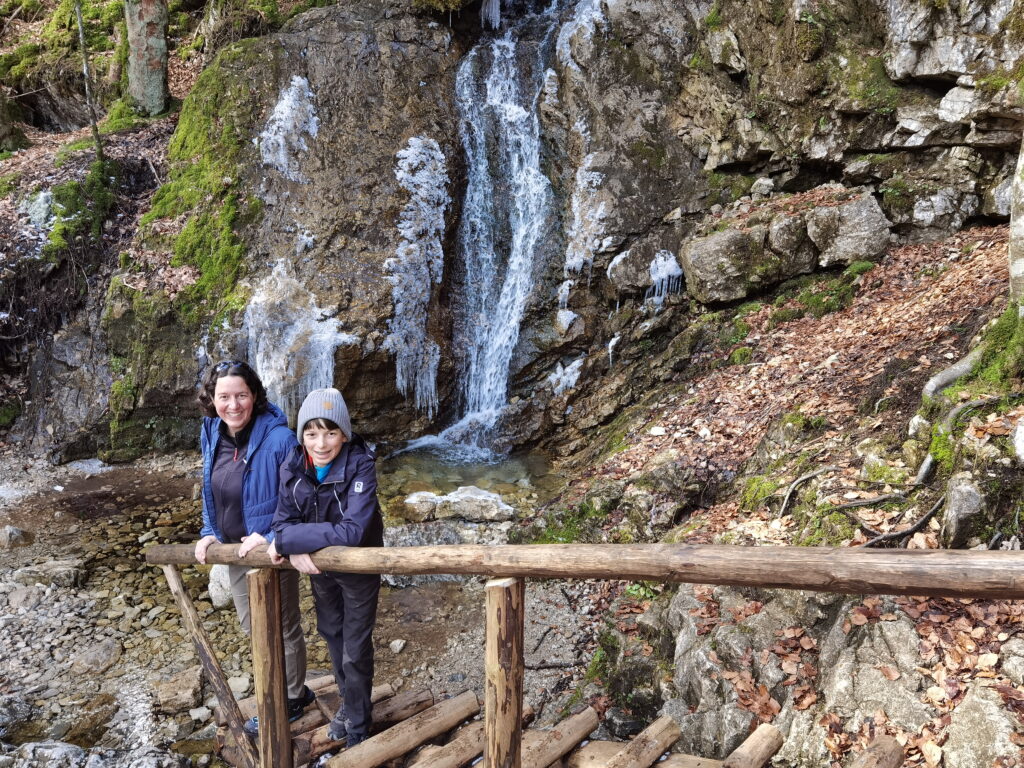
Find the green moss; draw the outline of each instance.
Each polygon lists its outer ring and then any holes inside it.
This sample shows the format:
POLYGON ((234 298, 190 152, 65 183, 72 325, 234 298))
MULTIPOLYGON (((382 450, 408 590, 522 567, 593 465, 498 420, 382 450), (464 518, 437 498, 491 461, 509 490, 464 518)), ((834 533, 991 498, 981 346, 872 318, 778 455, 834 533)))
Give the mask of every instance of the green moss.
POLYGON ((194 265, 200 271, 197 281, 179 294, 178 302, 182 318, 190 324, 242 304, 235 294, 237 281, 241 275, 246 247, 238 234, 240 229, 257 218, 262 210, 259 201, 242 195, 239 186, 239 165, 252 120, 249 112, 253 107, 249 85, 244 79, 225 77, 225 70, 230 64, 245 61, 254 51, 250 43, 237 43, 222 50, 215 64, 202 73, 183 107, 177 128, 169 146, 171 166, 170 181, 159 189, 154 197, 151 210, 140 221, 144 228, 155 220, 191 214, 173 245, 173 265, 194 265))
POLYGON ((0 428, 6 428, 12 425, 22 411, 20 402, 13 400, 9 400, 0 403, 0 428))
POLYGON ((716 0, 709 11, 704 20, 706 28, 710 30, 715 30, 721 28, 723 21, 720 3, 716 0))
POLYGON ((85 244, 89 241, 98 242, 102 234, 103 224, 115 201, 114 191, 120 170, 114 161, 93 162, 84 182, 71 181, 53 188, 52 192, 55 205, 56 221, 43 252, 45 258, 57 261, 62 251, 74 245, 85 244))
POLYGON ((824 416, 819 415, 811 416, 806 415, 798 407, 786 413, 780 421, 781 425, 799 433, 807 433, 819 430, 826 426, 827 422, 824 416))
POLYGON ((847 95, 857 106, 865 111, 880 114, 892 114, 898 106, 911 101, 906 91, 898 87, 888 76, 882 58, 849 55, 846 69, 837 67, 833 74, 838 78, 847 95))
POLYGON ((692 54, 687 62, 687 66, 694 71, 707 73, 711 72, 713 68, 710 59, 701 49, 692 54))
POLYGON ((0 199, 3 199, 7 197, 16 189, 19 176, 17 173, 13 173, 0 176, 0 199))
POLYGON ((1018 316, 1019 312, 1017 304, 1011 304, 992 327, 985 334, 981 343, 985 346, 985 350, 967 381, 976 381, 990 390, 1008 392, 1024 378, 1024 324, 1018 316))
POLYGON ((716 172, 706 172, 706 176, 710 195, 713 202, 718 202, 722 204, 729 204, 748 194, 756 179, 753 175, 731 174, 716 172))
POLYGON ((948 476, 952 472, 956 455, 956 446, 950 435, 941 429, 941 427, 936 426, 933 431, 931 442, 929 446, 929 451, 937 465, 943 473, 948 476))
POLYGON ((743 365, 749 363, 752 358, 753 350, 749 347, 742 346, 733 350, 728 357, 728 363, 731 365, 743 365))
POLYGON ((449 13, 459 11, 463 7, 468 4, 470 0, 413 0, 413 6, 416 10, 449 13))
POLYGON ((741 490, 739 500, 741 508, 750 511, 756 510, 782 486, 776 481, 768 476, 754 476, 746 479, 741 490))
POLYGON ((886 483, 900 484, 909 482, 910 478, 910 471, 906 468, 896 467, 881 463, 872 463, 866 467, 866 478, 871 481, 886 483))
POLYGON ((798 546, 838 546, 851 539, 856 533, 856 529, 851 521, 846 516, 839 512, 832 512, 830 506, 826 506, 815 510, 803 516, 793 515, 802 526, 801 535, 797 537, 794 543, 798 546))
POLYGON ((106 134, 118 131, 127 130, 136 126, 141 122, 140 116, 136 113, 125 99, 119 99, 112 104, 106 116, 99 124, 100 133, 106 134))
POLYGON ((576 543, 596 540, 600 522, 606 519, 605 515, 585 502, 574 509, 566 511, 561 514, 551 513, 546 516, 547 527, 535 538, 533 543, 547 544, 562 543, 576 543))
POLYGON ((763 308, 763 304, 759 301, 750 301, 739 306, 736 311, 736 317, 744 317, 748 315, 753 314, 759 311, 763 308))
POLYGON ((637 141, 629 146, 628 151, 632 156, 640 160, 640 162, 654 169, 660 169, 665 165, 667 158, 667 153, 663 146, 654 145, 644 141, 637 141))
POLYGON ((857 261, 852 263, 846 268, 842 274, 844 278, 854 279, 872 270, 876 265, 875 263, 868 261, 857 261))

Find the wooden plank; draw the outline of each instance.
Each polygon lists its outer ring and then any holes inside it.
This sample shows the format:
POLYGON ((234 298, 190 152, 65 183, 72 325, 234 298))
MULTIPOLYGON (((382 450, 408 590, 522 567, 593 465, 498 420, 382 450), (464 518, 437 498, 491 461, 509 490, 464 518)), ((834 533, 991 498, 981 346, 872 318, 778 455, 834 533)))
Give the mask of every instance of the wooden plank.
POLYGON ((287 709, 287 689, 281 616, 280 580, 277 572, 269 569, 252 569, 246 575, 250 608, 252 663, 257 702, 257 715, 259 719, 258 739, 260 760, 260 768, 292 768, 292 748, 287 709))
POLYGON ((474 691, 466 691, 458 696, 445 700, 374 736, 328 760, 326 768, 373 768, 390 760, 404 755, 425 742, 453 728, 467 718, 479 712, 480 704, 474 691))
MULTIPOLYGON (((621 750, 623 743, 610 741, 596 740, 591 740, 582 745, 567 756, 566 763, 566 768, 606 768, 608 761, 621 750)), ((657 768, 722 768, 722 761, 678 753, 672 753, 663 760, 657 763, 657 768)))
MULTIPOLYGON (((424 574, 472 574, 499 577, 640 579, 645 580, 795 589, 854 594, 882 594, 1024 599, 1024 560, 1011 551, 925 550, 664 544, 537 545, 440 545, 425 547, 328 547, 311 556, 320 570, 359 573, 424 574)), ((271 566, 264 547, 249 553, 244 560, 237 558, 237 546, 214 544, 208 549, 207 562, 271 566)), ((193 545, 154 545, 146 550, 147 563, 160 564, 193 564, 193 545)))
MULTIPOLYGON (((371 732, 375 732, 402 721, 434 705, 434 698, 428 688, 403 692, 393 697, 384 699, 376 703, 373 708, 371 732)), ((293 740, 294 756, 294 763, 298 765, 313 760, 325 752, 335 749, 343 745, 345 741, 335 741, 328 738, 328 728, 326 718, 323 726, 295 736, 293 740)))
POLYGON ((204 630, 197 612, 189 597, 177 568, 173 565, 164 565, 163 569, 167 582, 177 604, 184 623, 194 643, 203 668, 227 717, 228 725, 238 744, 238 764, 247 768, 257 768, 258 758, 254 747, 242 729, 243 722, 233 694, 228 685, 222 669, 204 630))
POLYGON ((598 726, 599 718, 594 708, 588 707, 582 711, 562 721, 549 730, 531 730, 526 732, 522 752, 522 768, 543 768, 560 759, 572 750, 598 726))
POLYGON ((783 737, 779 729, 769 723, 762 723, 757 728, 746 740, 723 761, 724 768, 762 768, 783 745, 783 737))
POLYGON ((609 760, 607 768, 648 768, 678 739, 681 734, 679 727, 671 717, 666 715, 659 718, 646 728, 609 760))
MULTIPOLYGON (((324 692, 337 694, 336 682, 333 675, 325 675, 306 680, 306 685, 312 690, 319 700, 324 692)), ((371 702, 374 703, 394 695, 395 691, 391 684, 383 684, 378 686, 374 686, 371 691, 371 702)), ((256 697, 252 696, 238 701, 238 708, 244 720, 256 714, 256 697)), ((214 710, 215 722, 219 725, 227 724, 220 706, 216 706, 214 710)))
POLYGON ((857 756, 849 768, 899 768, 904 762, 904 749, 894 737, 883 734, 876 737, 867 747, 864 751, 857 756))
POLYGON ((490 768, 520 768, 522 743, 521 727, 524 672, 524 627, 525 589, 523 579, 506 578, 487 581, 485 587, 486 615, 485 640, 485 741, 484 762, 490 768))
MULTIPOLYGON (((431 745, 426 747, 415 756, 409 764, 409 768, 457 768, 470 762, 483 753, 485 746, 485 729, 483 720, 477 720, 462 727, 443 746, 431 745)), ((524 705, 522 721, 524 725, 530 721, 534 714, 533 708, 524 705)))

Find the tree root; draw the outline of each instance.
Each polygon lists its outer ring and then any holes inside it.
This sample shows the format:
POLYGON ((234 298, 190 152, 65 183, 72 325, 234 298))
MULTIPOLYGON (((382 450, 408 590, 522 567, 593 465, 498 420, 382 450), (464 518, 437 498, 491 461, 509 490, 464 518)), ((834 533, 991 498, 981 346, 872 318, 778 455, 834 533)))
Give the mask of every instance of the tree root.
POLYGON ((923 388, 923 397, 929 398, 934 397, 961 378, 967 375, 981 358, 987 348, 987 344, 979 344, 960 360, 931 377, 923 388))
POLYGON ((879 535, 860 546, 866 548, 888 541, 901 540, 910 537, 924 527, 928 522, 939 510, 945 502, 946 496, 942 495, 931 508, 928 512, 907 529, 900 531, 891 532, 879 535))
POLYGON ((803 483, 828 471, 838 471, 839 468, 834 466, 827 466, 803 475, 799 477, 790 484, 779 511, 775 517, 780 518, 784 516, 792 496, 796 489, 803 483))

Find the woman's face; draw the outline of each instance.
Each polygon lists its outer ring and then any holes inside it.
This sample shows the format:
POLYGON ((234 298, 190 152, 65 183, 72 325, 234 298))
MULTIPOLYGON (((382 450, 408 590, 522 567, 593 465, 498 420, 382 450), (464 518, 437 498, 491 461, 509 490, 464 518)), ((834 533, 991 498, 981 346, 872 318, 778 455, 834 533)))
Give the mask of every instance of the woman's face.
POLYGON ((238 432, 246 427, 252 417, 254 406, 254 396, 243 378, 239 376, 223 376, 216 381, 213 401, 216 412, 228 428, 229 433, 233 436, 238 432))
POLYGON ((329 429, 309 423, 303 430, 303 445, 309 454, 315 467, 323 467, 329 465, 337 456, 346 441, 344 433, 339 429, 329 429))

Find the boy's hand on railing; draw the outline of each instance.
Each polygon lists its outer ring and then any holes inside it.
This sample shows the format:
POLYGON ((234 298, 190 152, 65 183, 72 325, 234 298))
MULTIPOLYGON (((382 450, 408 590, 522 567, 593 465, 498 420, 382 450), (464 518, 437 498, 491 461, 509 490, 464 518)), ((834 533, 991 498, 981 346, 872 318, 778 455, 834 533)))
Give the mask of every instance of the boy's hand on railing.
POLYGON ((289 556, 289 560, 293 567, 300 572, 309 575, 321 574, 321 572, 313 562, 309 554, 304 553, 289 556))
POLYGON ((253 533, 242 538, 238 551, 238 557, 242 558, 258 546, 266 545, 267 541, 264 536, 258 533, 253 533))
POLYGON ((208 535, 200 539, 195 546, 195 559, 201 564, 206 564, 206 558, 208 547, 217 542, 216 536, 208 535))
POLYGON ((267 552, 272 564, 279 565, 285 561, 285 558, 279 554, 276 548, 276 540, 269 545, 267 552))

